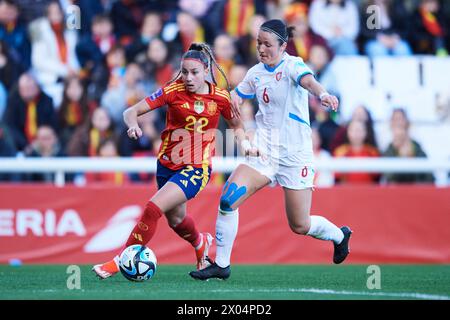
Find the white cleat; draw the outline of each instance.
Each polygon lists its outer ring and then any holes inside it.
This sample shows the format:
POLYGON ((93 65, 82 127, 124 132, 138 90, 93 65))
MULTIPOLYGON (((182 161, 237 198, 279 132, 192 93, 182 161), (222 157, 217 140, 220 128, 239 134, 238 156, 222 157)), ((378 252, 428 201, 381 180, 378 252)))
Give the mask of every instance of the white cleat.
POLYGON ((209 249, 212 244, 213 240, 214 239, 210 233, 202 233, 203 241, 202 245, 197 251, 196 249, 197 263, 197 270, 201 270, 209 266, 211 264, 210 263, 207 258, 208 256, 209 249))
POLYGON ((119 271, 118 264, 118 259, 116 256, 113 260, 103 264, 98 264, 93 266, 92 271, 102 280, 110 277, 114 275, 119 271))

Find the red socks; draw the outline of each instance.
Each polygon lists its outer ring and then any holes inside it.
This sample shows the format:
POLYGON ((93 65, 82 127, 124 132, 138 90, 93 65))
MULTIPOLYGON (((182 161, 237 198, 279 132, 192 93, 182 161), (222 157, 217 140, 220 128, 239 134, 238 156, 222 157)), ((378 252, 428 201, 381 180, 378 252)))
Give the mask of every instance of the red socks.
MULTIPOLYGON (((153 202, 149 201, 146 206, 143 214, 140 220, 131 233, 126 243, 125 247, 135 244, 139 244, 146 245, 151 239, 155 233, 158 220, 163 214, 159 207, 154 204, 153 202)), ((192 246, 197 247, 201 241, 200 233, 196 229, 194 221, 190 216, 186 215, 183 221, 172 229, 182 238, 189 242, 192 246)))
POLYGON ((201 239, 200 234, 196 228, 195 225, 194 221, 190 216, 186 215, 183 221, 176 226, 171 228, 179 235, 179 236, 190 243, 194 248, 198 246, 200 243, 201 239))
POLYGON ((144 212, 140 220, 131 233, 126 243, 126 247, 135 244, 141 244, 146 245, 150 240, 153 236, 156 230, 158 220, 163 214, 159 207, 154 204, 153 202, 149 201, 146 205, 144 212))

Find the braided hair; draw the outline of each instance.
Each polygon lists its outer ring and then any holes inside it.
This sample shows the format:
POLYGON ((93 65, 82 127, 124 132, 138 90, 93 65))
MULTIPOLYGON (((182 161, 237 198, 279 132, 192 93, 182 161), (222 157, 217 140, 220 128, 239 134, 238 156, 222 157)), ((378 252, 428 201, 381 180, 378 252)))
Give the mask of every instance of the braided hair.
MULTIPOLYGON (((225 79, 227 84, 227 90, 231 91, 230 85, 225 73, 222 68, 217 62, 210 47, 204 43, 192 43, 189 48, 187 52, 182 55, 182 60, 187 59, 194 59, 199 61, 203 64, 205 68, 208 68, 211 72, 211 76, 213 81, 216 86, 217 84, 216 80, 214 74, 212 67, 215 66, 219 71, 225 79)), ((166 85, 174 82, 180 78, 181 74, 181 68, 172 80, 166 83, 166 85)))

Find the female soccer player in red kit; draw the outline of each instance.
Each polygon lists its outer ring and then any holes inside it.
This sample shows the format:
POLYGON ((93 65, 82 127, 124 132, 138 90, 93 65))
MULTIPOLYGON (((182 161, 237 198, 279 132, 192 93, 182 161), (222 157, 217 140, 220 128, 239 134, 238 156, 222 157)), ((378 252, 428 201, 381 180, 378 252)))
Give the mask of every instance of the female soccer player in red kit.
MULTIPOLYGON (((198 270, 207 266, 206 257, 213 238, 209 233, 199 233, 192 218, 186 214, 186 202, 196 196, 207 185, 211 172, 211 153, 214 148, 215 138, 214 132, 218 125, 220 114, 225 118, 229 126, 235 130, 235 136, 247 155, 257 155, 257 150, 249 147, 241 121, 232 117, 229 92, 216 87, 211 70, 213 64, 222 72, 208 46, 204 44, 192 44, 189 50, 183 56, 179 73, 170 83, 124 112, 124 120, 128 128, 128 136, 133 139, 137 139, 143 134, 137 123, 137 117, 162 106, 168 105, 166 127, 161 136, 162 143, 158 154, 157 175, 158 192, 147 202, 142 217, 131 233, 125 245, 126 247, 135 244, 147 244, 154 235, 160 216, 165 215, 171 228, 183 239, 189 242, 195 248, 198 270), (206 81, 206 77, 211 72, 214 84, 206 81)), ((118 272, 118 255, 112 261, 93 266, 93 271, 102 279, 108 278, 118 272)))

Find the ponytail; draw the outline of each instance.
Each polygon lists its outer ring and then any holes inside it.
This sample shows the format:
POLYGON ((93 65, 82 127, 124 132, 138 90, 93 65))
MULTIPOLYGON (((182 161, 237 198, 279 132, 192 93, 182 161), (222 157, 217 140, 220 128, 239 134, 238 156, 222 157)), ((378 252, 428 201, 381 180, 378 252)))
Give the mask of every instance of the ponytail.
POLYGON ((231 92, 231 87, 228 80, 226 75, 223 69, 217 62, 210 47, 206 44, 202 43, 200 45, 209 57, 209 62, 211 73, 212 78, 215 85, 216 84, 217 85, 216 81, 214 77, 214 73, 212 69, 212 63, 217 68, 224 78, 226 82, 227 86, 227 91, 231 92))
MULTIPOLYGON (((219 71, 225 79, 227 84, 227 90, 231 92, 231 88, 228 80, 222 68, 217 62, 210 47, 204 43, 192 43, 189 48, 187 52, 183 55, 182 59, 189 58, 199 60, 204 66, 210 70, 212 79, 214 84, 217 85, 216 78, 215 80, 213 69, 214 65, 219 71)), ((179 79, 181 75, 181 68, 174 78, 167 82, 165 85, 172 83, 179 79)))

